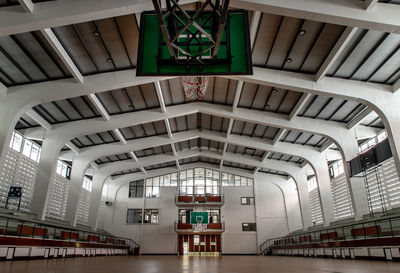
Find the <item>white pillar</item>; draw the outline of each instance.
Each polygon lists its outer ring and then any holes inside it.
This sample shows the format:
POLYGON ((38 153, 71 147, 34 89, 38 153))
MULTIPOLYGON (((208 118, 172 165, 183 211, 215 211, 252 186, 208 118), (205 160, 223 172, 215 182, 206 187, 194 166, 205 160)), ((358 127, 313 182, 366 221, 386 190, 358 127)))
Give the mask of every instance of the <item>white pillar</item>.
POLYGON ((301 216, 303 225, 303 229, 306 230, 307 228, 312 226, 312 224, 311 209, 309 196, 307 182, 307 177, 305 173, 302 169, 299 168, 299 170, 290 174, 296 183, 298 192, 298 197, 300 205, 301 216))
POLYGON ((102 195, 103 187, 108 175, 98 171, 94 173, 92 188, 91 202, 90 206, 89 215, 89 225, 93 230, 97 230, 98 220, 99 209, 102 195))
POLYGON ((56 169, 58 157, 61 150, 66 141, 48 132, 45 137, 42 146, 41 156, 35 181, 35 185, 31 209, 31 212, 36 214, 37 218, 41 220, 45 220, 48 201, 49 196, 49 192, 50 186, 53 181, 56 169))
POLYGON ((71 226, 76 226, 77 215, 78 211, 79 200, 82 189, 83 178, 84 178, 86 168, 87 168, 90 162, 84 157, 77 155, 74 159, 72 165, 70 183, 68 192, 67 205, 65 220, 69 222, 71 226))

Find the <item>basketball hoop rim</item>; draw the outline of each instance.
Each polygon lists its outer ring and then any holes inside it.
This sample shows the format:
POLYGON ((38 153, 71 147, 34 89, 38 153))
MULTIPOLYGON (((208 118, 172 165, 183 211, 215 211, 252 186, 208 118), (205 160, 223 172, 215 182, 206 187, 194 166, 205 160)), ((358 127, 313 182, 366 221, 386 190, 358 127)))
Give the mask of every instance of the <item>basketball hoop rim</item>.
MULTIPOLYGON (((203 84, 209 81, 210 77, 206 76, 205 75, 206 79, 204 81, 198 82, 197 83, 191 82, 187 80, 184 79, 184 77, 181 78, 183 82, 185 82, 187 84, 194 85, 198 85, 198 86, 203 84)), ((203 77, 202 75, 201 77, 203 77)))

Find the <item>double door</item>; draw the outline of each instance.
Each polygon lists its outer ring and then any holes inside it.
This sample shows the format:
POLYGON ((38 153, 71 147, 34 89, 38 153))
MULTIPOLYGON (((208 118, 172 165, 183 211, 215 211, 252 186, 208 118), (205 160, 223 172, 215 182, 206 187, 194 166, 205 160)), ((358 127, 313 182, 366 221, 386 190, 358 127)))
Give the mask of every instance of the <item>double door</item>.
POLYGON ((195 234, 186 234, 182 235, 178 235, 178 251, 180 255, 187 254, 187 252, 197 253, 204 252, 221 252, 221 235, 215 234, 193 235, 195 234))

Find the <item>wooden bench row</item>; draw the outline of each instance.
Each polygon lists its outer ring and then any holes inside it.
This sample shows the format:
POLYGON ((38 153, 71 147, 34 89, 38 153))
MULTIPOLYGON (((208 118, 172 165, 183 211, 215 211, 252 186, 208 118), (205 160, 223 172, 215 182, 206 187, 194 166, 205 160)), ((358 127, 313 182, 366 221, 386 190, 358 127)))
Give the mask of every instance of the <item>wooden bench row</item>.
MULTIPOLYGON (((381 228, 378 224, 378 226, 374 226, 362 228, 359 228, 351 229, 351 233, 352 237, 365 236, 377 235, 381 233, 381 228)), ((324 233, 320 234, 320 239, 321 241, 328 240, 336 240, 340 237, 338 237, 338 232, 327 232, 329 233, 324 233)), ((274 245, 289 244, 293 244, 295 239, 291 238, 286 238, 284 239, 278 240, 274 240, 274 245)), ((302 243, 311 242, 311 235, 305 235, 307 236, 303 236, 299 237, 299 242, 302 243)))

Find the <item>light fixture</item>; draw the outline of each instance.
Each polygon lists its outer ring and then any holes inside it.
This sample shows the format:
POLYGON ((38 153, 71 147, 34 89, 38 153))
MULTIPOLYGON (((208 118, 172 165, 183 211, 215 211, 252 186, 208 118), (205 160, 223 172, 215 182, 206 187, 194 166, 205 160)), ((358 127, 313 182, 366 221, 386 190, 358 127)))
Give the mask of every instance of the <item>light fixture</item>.
POLYGON ((112 63, 112 57, 111 59, 110 57, 106 59, 107 63, 112 63))
POLYGON ((290 58, 288 58, 284 61, 287 63, 291 63, 293 60, 290 58))
POLYGON ((128 107, 133 108, 133 105, 131 104, 128 105, 130 106, 128 107))
POLYGON ((274 86, 271 91, 274 93, 278 92, 278 88, 277 90, 274 86))
POLYGON ((93 31, 93 35, 98 37, 99 35, 100 37, 100 32, 96 30, 97 31, 93 31))
POLYGON ((122 89, 123 94, 124 93, 127 93, 127 90, 126 89, 122 89))
POLYGON ((306 30, 305 29, 301 29, 298 34, 298 35, 302 36, 306 34, 306 30))

